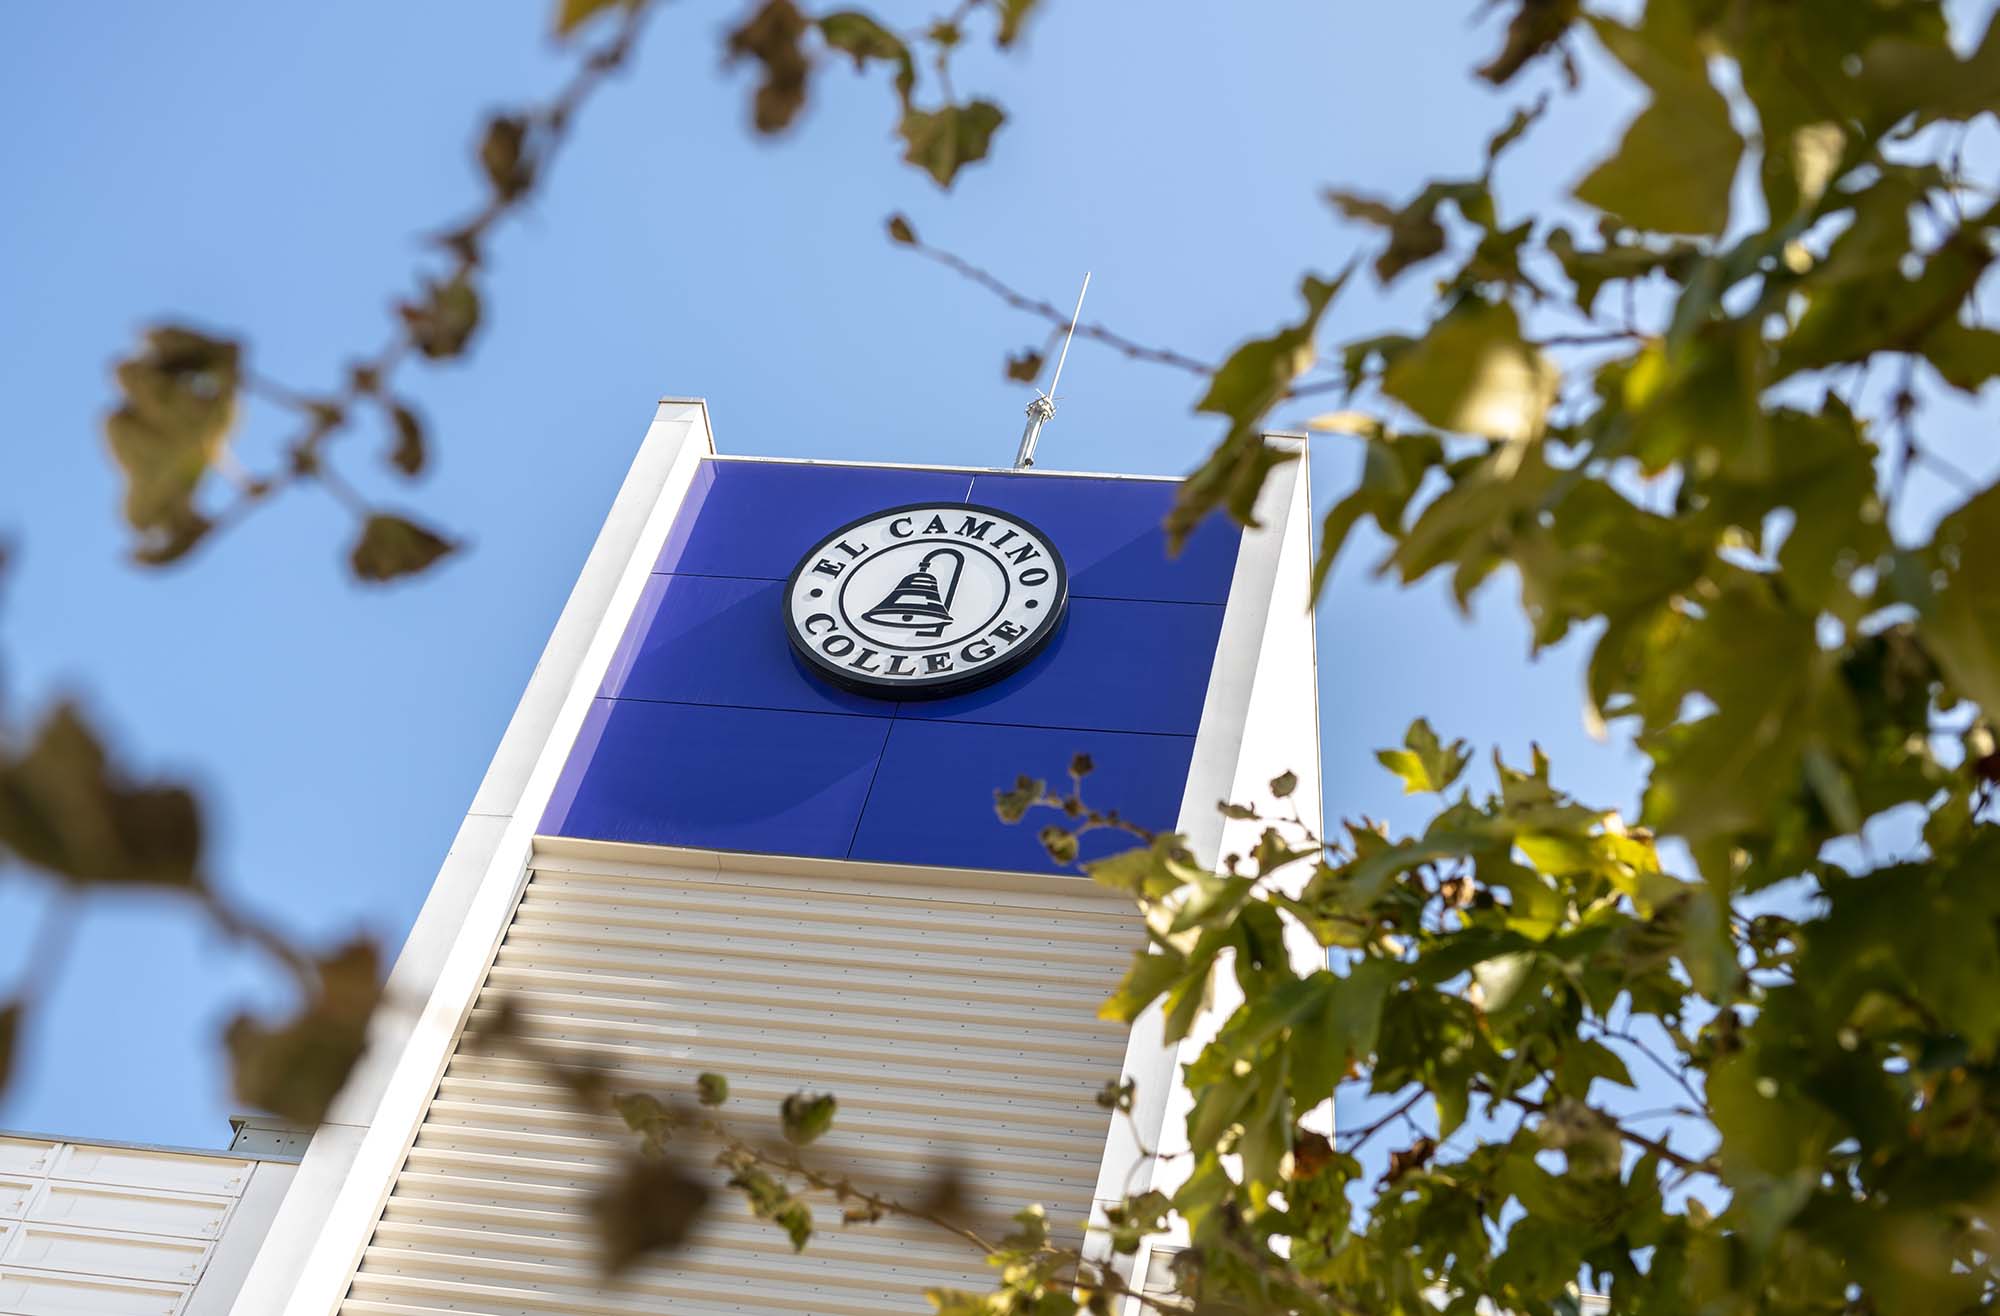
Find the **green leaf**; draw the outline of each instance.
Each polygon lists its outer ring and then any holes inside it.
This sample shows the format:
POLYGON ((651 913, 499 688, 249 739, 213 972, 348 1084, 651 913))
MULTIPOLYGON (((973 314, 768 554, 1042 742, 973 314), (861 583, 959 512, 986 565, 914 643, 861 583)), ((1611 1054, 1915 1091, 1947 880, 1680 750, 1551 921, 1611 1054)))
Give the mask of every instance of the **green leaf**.
POLYGON ((1053 862, 1059 865, 1067 865, 1075 862, 1078 854, 1078 838, 1074 832, 1058 824, 1048 824, 1038 834, 1038 839, 1053 862))
POLYGON ((124 884, 189 889, 201 888, 202 821, 193 794, 183 786, 134 780, 108 753, 75 704, 57 706, 42 722, 22 753, 0 761, 0 851, 67 882, 79 884, 124 884))
POLYGON ((1978 703, 1991 716, 2000 716, 2000 575, 1996 575, 1995 564, 2000 562, 2000 485, 1974 496, 1940 523, 1934 535, 1932 557, 1942 572, 1943 585, 1918 601, 1920 635, 1955 689, 1978 703))
POLYGON ((1296 790, 1298 783, 1298 778, 1295 772, 1287 771, 1272 779, 1269 783, 1271 792, 1275 798, 1282 799, 1290 797, 1296 790))
POLYGON ((1977 394, 1985 384, 2000 375, 2000 332, 1991 329, 1969 327, 1950 320, 1925 336, 1923 346, 1924 358, 1953 387, 1970 394, 1977 394))
POLYGON ((1003 822, 1011 824, 1020 822, 1030 808, 1042 799, 1046 793, 1046 782, 1023 775, 1018 777, 1013 788, 1006 790, 995 789, 995 812, 1003 822))
POLYGON ((608 1277, 618 1277, 650 1254, 675 1252, 685 1243, 706 1211, 711 1192, 704 1182, 670 1158, 632 1156, 624 1162, 616 1179, 592 1198, 589 1210, 597 1231, 601 1263, 608 1277))
POLYGON ((559 0, 555 23, 556 34, 560 37, 567 37, 598 14, 610 9, 630 6, 633 0, 559 0))
POLYGON ((434 360, 451 359, 462 354, 480 323, 481 301, 467 274, 461 273, 446 282, 427 280, 422 301, 401 303, 398 309, 411 342, 425 357, 434 360))
POLYGON ((496 195, 503 200, 510 200, 527 191, 534 182, 535 161, 528 152, 529 122, 523 116, 497 115, 489 119, 479 152, 480 165, 496 195))
POLYGON ((423 470, 427 457, 423 424, 416 412, 404 402, 391 403, 390 412, 396 439, 389 458, 392 465, 406 476, 415 476, 423 470))
POLYGON ((1552 359, 1522 339, 1518 317, 1512 306, 1468 299, 1432 326, 1428 333, 1387 365, 1381 388, 1427 422, 1448 430, 1506 440, 1525 440, 1540 434, 1558 390, 1560 373, 1552 359))
POLYGON ((1491 61, 1477 70, 1478 77, 1496 86, 1509 82, 1531 61, 1558 45, 1580 13, 1579 0, 1514 0, 1513 11, 1502 48, 1491 61))
POLYGON ((1652 92, 1652 100, 1631 123, 1616 151, 1588 174, 1573 190, 1576 198, 1641 229, 1664 233, 1719 234, 1728 223, 1731 188, 1744 145, 1731 123, 1727 102, 1709 81, 1698 51, 1666 49, 1646 31, 1629 29, 1607 19, 1590 20, 1599 38, 1652 92))
POLYGON ((1007 116, 997 105, 982 99, 963 105, 948 105, 936 111, 906 110, 899 131, 906 145, 904 160, 927 171, 940 187, 949 189, 962 167, 986 158, 992 136, 1007 116))
POLYGON ((232 1064, 236 1099, 300 1124, 317 1125, 365 1050, 368 1024, 381 995, 379 953, 371 942, 356 940, 316 963, 314 992, 295 1017, 276 1026, 241 1013, 226 1027, 225 1042, 232 1064))
POLYGON ((996 40, 998 45, 1004 49, 1013 46, 1019 39, 1027 24, 1039 7, 1041 0, 998 0, 999 18, 996 40))
POLYGON ((1133 961, 1116 990, 1097 1011, 1098 1017, 1118 1022, 1130 1023, 1188 972, 1187 959, 1174 951, 1143 949, 1134 953, 1133 961))
POLYGON ((772 134, 782 131, 794 121, 806 101, 811 64, 802 43, 811 23, 791 0, 768 0, 727 36, 727 59, 732 63, 747 59, 758 65, 762 73, 752 100, 752 122, 757 133, 772 134))
POLYGON ((916 78, 914 61, 906 43, 872 16, 861 11, 845 10, 823 16, 819 21, 821 35, 828 45, 852 56, 857 70, 864 70, 871 60, 885 61, 896 66, 895 86, 904 107, 908 109, 916 78))
POLYGON ((420 572, 457 549, 457 545, 432 531, 396 515, 377 513, 368 517, 350 555, 350 565, 356 576, 364 581, 385 582, 420 572))
POLYGON ((211 524, 192 501, 221 452, 234 422, 240 378, 241 349, 237 343, 182 326, 168 325, 148 329, 141 349, 115 366, 121 402, 105 421, 106 439, 126 481, 124 516, 140 537, 137 558, 149 564, 178 558, 202 538, 211 524))
POLYGON ((1456 781, 1468 761, 1465 740, 1456 740, 1448 746, 1442 744, 1426 719, 1419 717, 1410 726, 1406 734, 1404 750, 1378 750, 1377 759, 1404 780, 1406 794, 1442 793, 1456 781))
POLYGON ((837 1109, 837 1102, 833 1094, 809 1094, 802 1091, 787 1096, 781 1106, 782 1133, 786 1140, 798 1146, 809 1145, 829 1130, 837 1109))
POLYGON ((20 1027, 24 1011, 22 1001, 12 1000, 0 1007, 0 1093, 6 1093, 12 1074, 21 1031, 20 1027))
POLYGON ((697 1076, 696 1085, 697 1097, 701 1105, 713 1107, 723 1105, 729 1097, 729 1083, 725 1076, 712 1072, 704 1072, 697 1076))

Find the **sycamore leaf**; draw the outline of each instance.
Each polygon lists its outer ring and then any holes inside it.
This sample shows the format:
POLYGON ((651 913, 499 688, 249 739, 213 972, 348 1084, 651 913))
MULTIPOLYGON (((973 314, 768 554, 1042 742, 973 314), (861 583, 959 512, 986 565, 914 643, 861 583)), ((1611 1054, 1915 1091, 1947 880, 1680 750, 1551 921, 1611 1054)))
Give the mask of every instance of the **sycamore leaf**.
POLYGON ((1465 741, 1457 740, 1448 745, 1442 744, 1426 719, 1420 717, 1413 722, 1406 733, 1405 749, 1377 751, 1377 759, 1404 780, 1406 794, 1442 793, 1459 777, 1468 761, 1465 741))
POLYGON ((565 38, 601 12, 619 7, 629 7, 633 0, 559 0, 555 24, 556 35, 565 38))
POLYGON ((1558 44, 1579 16, 1580 0, 1515 0, 1513 15, 1509 23, 1502 49, 1488 63, 1477 70, 1477 76, 1496 86, 1506 84, 1531 61, 1558 44))
POLYGON ((420 417, 408 404, 398 402, 391 404, 390 412, 395 434, 395 442, 389 458, 392 465, 405 476, 415 476, 423 470, 427 458, 424 427, 420 417))
POLYGON ((433 360, 449 359, 462 354, 480 323, 481 303, 478 293, 464 273, 447 282, 427 281, 423 300, 401 304, 398 309, 411 342, 424 356, 433 360))
POLYGON ((1977 702, 1991 716, 2000 715, 2000 587, 1996 587, 1995 564, 2000 562, 2000 488, 1990 488, 1971 499, 1939 524, 1934 539, 1934 553, 1944 570, 1944 584, 1919 602, 1918 632, 1956 690, 1977 702))
POLYGON ((356 940, 315 964, 318 982, 310 998, 293 1018, 277 1026, 240 1014, 228 1026, 224 1038, 232 1061, 235 1097, 256 1107, 302 1124, 317 1125, 366 1048, 368 1023, 381 996, 379 953, 370 942, 356 940))
POLYGON ((142 536, 137 557, 151 564, 180 557, 204 535, 211 524, 192 502, 233 427, 241 370, 239 344, 182 326, 166 325, 148 330, 141 350, 117 364, 115 374, 121 395, 119 406, 105 420, 108 443, 127 483, 123 511, 129 525, 142 536))
POLYGON ((870 15, 857 10, 845 10, 823 16, 819 21, 821 35, 828 45, 851 56, 857 70, 864 70, 871 60, 882 60, 896 66, 895 87, 903 105, 908 109, 916 78, 913 57, 905 42, 870 15))
POLYGON ((64 703, 49 713, 19 756, 0 761, 0 851, 66 881, 79 884, 128 884, 180 888, 199 888, 203 827, 193 794, 179 785, 134 781, 111 758, 76 706, 64 703))
POLYGON ((904 160, 926 170, 941 187, 949 189, 961 167, 986 158, 992 136, 1006 118, 1004 112, 994 103, 981 99, 962 105, 948 105, 936 111, 906 110, 899 131, 906 145, 904 160))
POLYGON ((781 1104, 781 1122, 783 1135, 787 1141, 799 1146, 805 1146, 815 1141, 830 1128, 837 1109, 836 1099, 831 1093, 811 1094, 801 1091, 787 1096, 781 1104))
POLYGON ((350 554, 350 565, 356 576, 364 581, 383 582, 420 572, 456 549, 456 544, 409 520, 389 514, 377 513, 368 518, 350 554))
POLYGON ((748 59, 760 66, 761 77, 753 97, 752 123, 758 133, 774 134, 790 126, 806 102, 810 63, 802 42, 810 23, 791 0, 768 0, 728 36, 726 48, 730 62, 748 59))
POLYGON ((1728 222, 1731 187, 1744 146, 1731 121, 1727 102, 1708 80, 1699 59, 1689 62, 1679 51, 1661 51, 1646 34, 1605 19, 1593 19, 1591 25, 1605 45, 1648 86, 1653 98, 1628 127, 1617 149, 1573 188, 1576 198, 1644 230, 1669 233, 1719 234, 1728 222))
POLYGON ((608 1276, 619 1276, 649 1254, 673 1251, 684 1243, 705 1211, 711 1192, 705 1183, 672 1158, 636 1155, 627 1159, 615 1180, 592 1198, 589 1211, 597 1229, 602 1265, 608 1276))
POLYGON ((1392 361, 1383 374, 1382 391, 1402 402, 1428 423, 1450 430, 1504 440, 1522 441, 1540 434, 1558 391, 1560 373, 1554 362, 1538 349, 1523 341, 1517 314, 1510 305, 1468 300, 1432 326, 1429 332, 1392 361))

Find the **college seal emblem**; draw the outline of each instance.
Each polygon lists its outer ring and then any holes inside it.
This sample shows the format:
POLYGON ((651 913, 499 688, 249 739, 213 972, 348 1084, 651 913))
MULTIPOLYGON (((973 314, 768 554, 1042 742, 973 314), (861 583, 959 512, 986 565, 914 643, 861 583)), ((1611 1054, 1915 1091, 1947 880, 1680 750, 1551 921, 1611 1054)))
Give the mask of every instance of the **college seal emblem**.
POLYGON ((891 699, 938 697, 970 690, 1021 666, 1055 633, 1067 605, 1067 580, 1062 558, 1047 536, 1022 518, 993 508, 963 503, 920 503, 879 511, 835 530, 805 554, 791 574, 785 592, 785 621, 791 645, 817 675, 850 690, 891 699))

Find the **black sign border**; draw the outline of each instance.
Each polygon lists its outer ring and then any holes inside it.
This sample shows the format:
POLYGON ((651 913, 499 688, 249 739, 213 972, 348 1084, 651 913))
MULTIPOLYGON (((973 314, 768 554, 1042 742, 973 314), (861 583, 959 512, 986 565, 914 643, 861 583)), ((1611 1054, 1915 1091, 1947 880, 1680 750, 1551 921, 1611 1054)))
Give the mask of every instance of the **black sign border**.
POLYGON ((1035 657, 1065 624, 1069 599, 1067 565, 1052 536, 1035 523, 1013 511, 984 504, 922 501, 879 509, 856 518, 819 538, 804 552, 786 580, 780 603, 782 623, 794 654, 816 676, 852 693, 888 700, 937 700, 981 688, 1018 670, 1035 657), (820 551, 863 524, 900 513, 945 508, 994 515, 1020 526, 1035 535, 1052 560, 1056 584, 1054 603, 1040 629, 998 659, 970 671, 911 681, 875 681, 819 653, 794 623, 791 605, 796 585, 820 551))

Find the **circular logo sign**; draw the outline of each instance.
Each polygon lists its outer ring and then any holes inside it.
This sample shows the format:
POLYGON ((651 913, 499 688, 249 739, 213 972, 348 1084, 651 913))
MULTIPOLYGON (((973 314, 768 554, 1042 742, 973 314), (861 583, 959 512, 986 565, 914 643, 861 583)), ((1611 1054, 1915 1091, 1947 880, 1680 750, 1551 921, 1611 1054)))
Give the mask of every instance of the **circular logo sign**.
POLYGON ((803 660, 819 675, 848 689, 889 698, 937 697, 974 688, 1019 667, 1048 639, 1061 621, 1067 603, 1066 572, 1060 555, 1045 535, 1023 519, 990 507, 959 503, 922 503, 887 509, 840 527, 805 554, 786 584, 785 615, 790 641, 803 660))

